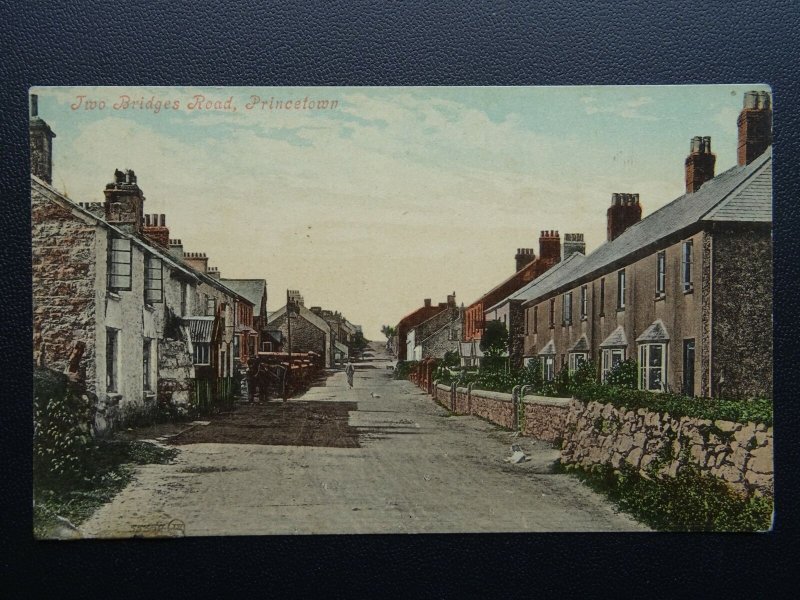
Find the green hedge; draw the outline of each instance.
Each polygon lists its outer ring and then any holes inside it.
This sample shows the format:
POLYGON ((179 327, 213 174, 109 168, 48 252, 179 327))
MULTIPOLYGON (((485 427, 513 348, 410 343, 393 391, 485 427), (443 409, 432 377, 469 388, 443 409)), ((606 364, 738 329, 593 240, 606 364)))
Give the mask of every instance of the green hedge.
POLYGON ((563 369, 552 382, 543 382, 540 365, 537 360, 526 368, 512 370, 483 368, 476 372, 462 372, 455 375, 453 371, 443 368, 438 369, 435 378, 448 385, 454 382, 461 386, 473 385, 473 389, 511 393, 515 386, 531 385, 530 392, 538 395, 556 397, 574 397, 585 402, 596 401, 631 410, 642 408, 652 412, 667 413, 674 417, 687 417, 738 422, 754 422, 769 425, 773 424, 773 404, 770 398, 755 398, 743 399, 692 397, 670 392, 657 393, 636 389, 636 361, 626 360, 610 372, 606 383, 597 383, 596 368, 593 363, 583 363, 574 374, 563 369))

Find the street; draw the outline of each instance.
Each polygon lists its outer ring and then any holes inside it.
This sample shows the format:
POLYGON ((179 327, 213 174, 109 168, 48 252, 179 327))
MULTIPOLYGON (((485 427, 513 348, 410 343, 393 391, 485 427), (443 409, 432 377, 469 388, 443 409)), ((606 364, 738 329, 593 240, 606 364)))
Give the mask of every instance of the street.
POLYGON ((380 344, 372 344, 373 357, 357 363, 353 390, 348 388, 344 372, 339 370, 304 394, 285 403, 275 399, 263 405, 240 405, 232 415, 221 415, 158 443, 175 444, 181 451, 172 464, 139 466, 133 483, 79 527, 84 537, 130 537, 134 535, 215 535, 581 531, 643 531, 647 528, 613 509, 612 505, 570 476, 549 472, 560 452, 547 443, 517 436, 472 416, 454 416, 409 382, 393 380, 380 344), (516 465, 506 462, 512 444, 519 444, 529 460, 516 465))

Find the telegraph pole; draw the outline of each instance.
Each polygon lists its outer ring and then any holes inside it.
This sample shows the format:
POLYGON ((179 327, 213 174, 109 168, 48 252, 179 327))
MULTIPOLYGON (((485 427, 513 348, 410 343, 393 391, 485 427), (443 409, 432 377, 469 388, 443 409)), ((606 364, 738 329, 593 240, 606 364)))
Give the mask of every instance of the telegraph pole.
POLYGON ((291 311, 289 290, 287 288, 286 299, 286 306, 287 328, 288 357, 289 363, 291 368, 291 311))

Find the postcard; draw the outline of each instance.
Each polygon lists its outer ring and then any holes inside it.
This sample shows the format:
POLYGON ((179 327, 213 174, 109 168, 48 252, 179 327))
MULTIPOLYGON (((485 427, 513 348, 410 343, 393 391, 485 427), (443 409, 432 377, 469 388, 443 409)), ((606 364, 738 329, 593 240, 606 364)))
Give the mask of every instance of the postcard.
POLYGON ((568 87, 34 87, 30 91, 34 402, 34 535, 39 539, 401 533, 723 531, 769 531, 773 519, 772 334, 772 91, 764 84, 568 87))

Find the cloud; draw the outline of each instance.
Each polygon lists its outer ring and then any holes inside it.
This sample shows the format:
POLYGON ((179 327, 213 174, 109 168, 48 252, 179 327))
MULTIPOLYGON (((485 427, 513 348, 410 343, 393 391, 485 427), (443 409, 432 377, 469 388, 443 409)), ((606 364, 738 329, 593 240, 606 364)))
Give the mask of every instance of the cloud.
POLYGON ((610 98, 605 98, 601 100, 593 96, 583 96, 581 98, 586 114, 608 114, 628 119, 638 119, 655 121, 659 119, 653 115, 641 114, 640 109, 652 103, 654 99, 645 96, 623 101, 615 101, 610 98))

